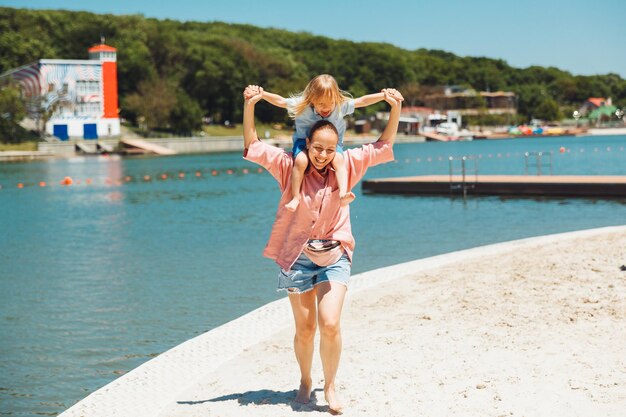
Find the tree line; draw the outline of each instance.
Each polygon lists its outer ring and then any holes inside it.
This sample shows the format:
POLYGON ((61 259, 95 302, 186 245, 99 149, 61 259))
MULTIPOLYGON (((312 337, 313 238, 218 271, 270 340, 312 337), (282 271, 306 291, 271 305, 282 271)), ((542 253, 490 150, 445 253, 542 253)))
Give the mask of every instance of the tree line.
MULTIPOLYGON (((107 44, 117 48, 120 115, 135 124, 141 123, 148 129, 165 129, 177 132, 198 130, 203 116, 218 122, 241 120, 241 91, 249 83, 262 85, 268 90, 284 95, 302 90, 310 78, 321 73, 329 73, 335 76, 341 88, 357 96, 391 86, 401 89, 411 104, 422 105, 424 96, 436 86, 457 85, 484 91, 506 90, 517 93, 518 112, 523 119, 538 118, 557 120, 576 108, 589 97, 612 97, 617 106, 626 107, 626 81, 616 74, 580 76, 552 67, 513 68, 503 60, 480 57, 460 57, 445 51, 424 49, 406 50, 389 44, 340 40, 305 33, 218 22, 186 22, 148 18, 138 15, 110 15, 54 10, 36 10, 0 8, 0 73, 43 58, 85 59, 89 48, 104 36, 107 44)), ((285 110, 261 105, 256 116, 263 122, 285 122, 285 110)))

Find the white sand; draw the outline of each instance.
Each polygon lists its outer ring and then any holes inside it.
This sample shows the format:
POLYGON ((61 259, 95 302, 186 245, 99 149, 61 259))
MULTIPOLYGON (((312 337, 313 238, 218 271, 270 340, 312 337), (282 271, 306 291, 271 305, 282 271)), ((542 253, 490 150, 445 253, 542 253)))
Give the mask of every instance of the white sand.
MULTIPOLYGON (((503 416, 626 417, 626 273, 619 270, 626 261, 626 225, 520 240, 451 253, 367 272, 353 277, 343 317, 344 352, 337 382, 348 416, 503 416)), ((322 392, 321 366, 316 354, 313 377, 316 389, 314 401, 305 407, 292 402, 299 377, 292 349, 293 322, 286 297, 192 339, 156 357, 100 389, 62 413, 59 417, 147 417, 328 415, 322 392)))
MULTIPOLYGON (((626 417, 626 273, 619 270, 626 262, 626 227, 526 240, 522 243, 495 245, 499 250, 480 251, 480 256, 461 256, 454 262, 433 261, 431 266, 391 280, 381 271, 378 276, 364 274, 370 288, 360 290, 356 281, 350 291, 342 322, 344 347, 337 383, 347 416, 615 416, 626 417)), ((158 415, 172 417, 211 416, 215 417, 328 415, 323 397, 321 365, 316 351, 314 366, 315 399, 308 407, 293 403, 299 375, 292 348, 293 325, 250 347, 194 381, 163 408, 158 415)), ((285 325, 293 321, 288 312, 284 317, 285 325)))

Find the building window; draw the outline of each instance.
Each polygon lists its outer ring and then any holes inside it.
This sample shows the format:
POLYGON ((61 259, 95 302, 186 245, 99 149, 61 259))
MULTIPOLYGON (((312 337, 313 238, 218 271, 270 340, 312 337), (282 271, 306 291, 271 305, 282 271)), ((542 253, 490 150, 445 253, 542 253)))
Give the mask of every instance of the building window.
POLYGON ((77 107, 77 114, 80 116, 89 116, 96 117, 100 116, 100 104, 98 103, 79 103, 77 107))
POLYGON ((76 87, 77 95, 81 96, 82 95, 93 95, 100 94, 100 81, 77 80, 76 87))

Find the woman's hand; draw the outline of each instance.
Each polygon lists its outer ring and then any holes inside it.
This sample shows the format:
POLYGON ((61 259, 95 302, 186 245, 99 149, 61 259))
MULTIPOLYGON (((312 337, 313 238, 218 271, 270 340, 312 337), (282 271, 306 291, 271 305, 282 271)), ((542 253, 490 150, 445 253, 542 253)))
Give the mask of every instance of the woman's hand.
POLYGON ((255 104, 262 99, 263 95, 263 88, 259 86, 255 85, 248 85, 244 91, 243 95, 244 99, 247 104, 255 104))
POLYGON ((389 114, 389 119, 385 128, 378 141, 384 141, 392 145, 394 143, 398 128, 401 109, 401 103, 404 99, 402 95, 395 89, 392 88, 382 89, 384 95, 384 99, 391 107, 389 114))
POLYGON ((252 142, 258 140, 258 136, 256 132, 255 122, 254 120, 255 104, 263 97, 263 89, 256 85, 248 85, 243 94, 245 102, 243 110, 243 128, 244 148, 248 149, 252 142))

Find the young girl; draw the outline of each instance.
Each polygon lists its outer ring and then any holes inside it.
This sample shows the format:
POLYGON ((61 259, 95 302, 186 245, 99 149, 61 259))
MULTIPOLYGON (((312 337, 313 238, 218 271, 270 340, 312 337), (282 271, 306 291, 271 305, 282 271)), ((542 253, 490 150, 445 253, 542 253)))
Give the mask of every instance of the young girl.
MULTIPOLYGON (((284 206, 291 211, 295 211, 300 202, 300 191, 305 171, 309 163, 309 157, 308 152, 302 152, 306 147, 306 139, 313 124, 320 120, 328 120, 334 124, 339 133, 339 140, 334 155, 328 155, 332 160, 332 165, 335 170, 337 178, 341 205, 345 206, 355 199, 354 194, 348 190, 347 170, 344 162, 343 151, 343 138, 346 128, 344 117, 353 113, 355 108, 365 107, 384 100, 384 93, 377 93, 363 96, 356 99, 349 98, 346 93, 339 89, 337 82, 331 75, 323 74, 315 77, 307 85, 303 92, 287 99, 279 95, 262 90, 262 98, 275 106, 287 109, 291 117, 295 119, 295 126, 296 130, 293 136, 293 155, 295 159, 292 172, 291 185, 292 199, 284 206)), ((254 95, 250 85, 244 92, 244 98, 248 99, 254 95)))

